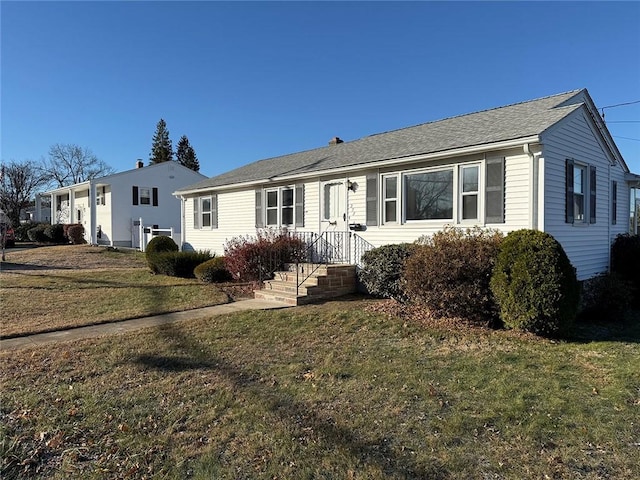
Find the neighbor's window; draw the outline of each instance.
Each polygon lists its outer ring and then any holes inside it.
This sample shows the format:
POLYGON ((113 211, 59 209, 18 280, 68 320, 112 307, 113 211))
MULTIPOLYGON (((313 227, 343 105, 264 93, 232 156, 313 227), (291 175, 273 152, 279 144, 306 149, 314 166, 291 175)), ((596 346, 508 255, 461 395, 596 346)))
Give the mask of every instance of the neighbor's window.
POLYGON ((453 220, 453 192, 454 188, 453 179, 453 169, 444 170, 405 175, 404 180, 405 189, 404 194, 406 216, 406 220, 433 220, 438 219, 453 220))
POLYGON ((479 190, 479 166, 471 166, 469 167, 461 167, 461 208, 462 212, 461 216, 462 220, 478 219, 478 208, 479 204, 478 200, 479 190))
POLYGON ((151 203, 151 189, 146 187, 139 187, 139 204, 142 205, 150 205, 151 203))

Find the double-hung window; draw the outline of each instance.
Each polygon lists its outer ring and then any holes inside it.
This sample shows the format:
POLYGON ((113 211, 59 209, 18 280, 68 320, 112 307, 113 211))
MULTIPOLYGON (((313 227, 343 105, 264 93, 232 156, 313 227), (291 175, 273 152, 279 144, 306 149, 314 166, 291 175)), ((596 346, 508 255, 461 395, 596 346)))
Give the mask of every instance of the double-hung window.
POLYGON ((477 220, 479 216, 478 214, 479 208, 479 166, 475 165, 473 166, 464 166, 460 168, 460 193, 461 215, 461 220, 477 220))
POLYGON ((289 226, 294 224, 294 210, 295 206, 294 199, 294 187, 282 187, 280 188, 266 191, 266 203, 265 207, 266 213, 266 226, 289 226))
POLYGON ((398 196, 399 192, 398 185, 398 175, 383 176, 383 197, 384 207, 382 211, 384 216, 383 223, 397 223, 399 219, 398 210, 398 196))
POLYGON ((149 188, 151 187, 132 186, 133 205, 139 205, 158 206, 158 187, 149 188))
POLYGON ((210 196, 197 197, 193 199, 194 203, 194 228, 199 229, 208 229, 217 228, 217 195, 212 195, 210 196))
POLYGON ((150 205, 151 203, 151 189, 146 187, 139 187, 139 201, 140 205, 150 205))
POLYGON ((441 170, 408 174, 404 175, 404 189, 403 198, 405 202, 405 217, 407 221, 420 220, 453 220, 453 194, 454 190, 453 169, 441 170))
POLYGON ((585 193, 586 189, 586 167, 579 165, 574 165, 574 190, 573 194, 574 214, 574 222, 585 222, 586 201, 586 197, 585 193))
POLYGON ((596 223, 596 167, 580 163, 568 158, 566 161, 566 222, 575 224, 592 223, 596 223))

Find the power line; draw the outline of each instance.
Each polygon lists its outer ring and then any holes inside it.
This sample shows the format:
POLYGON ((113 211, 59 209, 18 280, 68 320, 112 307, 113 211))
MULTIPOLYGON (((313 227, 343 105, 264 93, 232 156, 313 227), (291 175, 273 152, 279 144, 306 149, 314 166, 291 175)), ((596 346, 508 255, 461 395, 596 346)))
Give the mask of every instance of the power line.
POLYGON ((601 110, 603 110, 607 108, 612 108, 616 107, 629 105, 636 104, 640 103, 640 100, 636 100, 636 101, 627 102, 613 105, 601 107, 601 110))
POLYGON ((627 140, 636 141, 640 142, 640 139, 633 138, 620 136, 612 135, 615 138, 623 139, 627 140))
POLYGON ((640 121, 636 120, 622 120, 618 121, 609 121, 606 123, 640 123, 640 121))

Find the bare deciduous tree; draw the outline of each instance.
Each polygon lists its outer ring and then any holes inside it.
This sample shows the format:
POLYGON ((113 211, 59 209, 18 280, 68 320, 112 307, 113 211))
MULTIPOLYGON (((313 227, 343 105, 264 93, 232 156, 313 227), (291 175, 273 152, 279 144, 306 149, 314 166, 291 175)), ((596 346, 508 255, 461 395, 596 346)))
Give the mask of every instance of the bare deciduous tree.
POLYGON ((47 180, 38 169, 35 163, 30 161, 20 162, 13 161, 6 165, 2 165, 0 188, 0 207, 5 213, 14 227, 19 225, 20 221, 20 214, 21 210, 29 205, 31 199, 39 188, 46 184, 47 180))
POLYGON ((82 182, 114 173, 114 170, 104 162, 96 157, 91 150, 79 146, 74 144, 55 144, 50 147, 48 158, 42 161, 42 172, 48 182, 58 187, 62 187, 82 182))

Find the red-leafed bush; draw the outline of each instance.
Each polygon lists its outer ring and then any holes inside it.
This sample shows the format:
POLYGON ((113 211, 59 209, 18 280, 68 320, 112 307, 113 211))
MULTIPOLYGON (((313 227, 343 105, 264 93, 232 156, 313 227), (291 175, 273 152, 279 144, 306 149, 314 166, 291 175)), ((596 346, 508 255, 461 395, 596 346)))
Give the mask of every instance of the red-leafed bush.
POLYGON ((305 244, 303 240, 287 232, 270 230, 260 230, 256 237, 246 236, 235 237, 227 242, 225 246, 225 261, 226 267, 236 281, 260 281, 272 278, 275 271, 283 269, 285 264, 295 262, 302 254, 305 248, 305 244))
POLYGON ((69 224, 65 225, 65 229, 64 233, 71 243, 75 245, 87 243, 84 237, 85 230, 83 224, 69 224))

